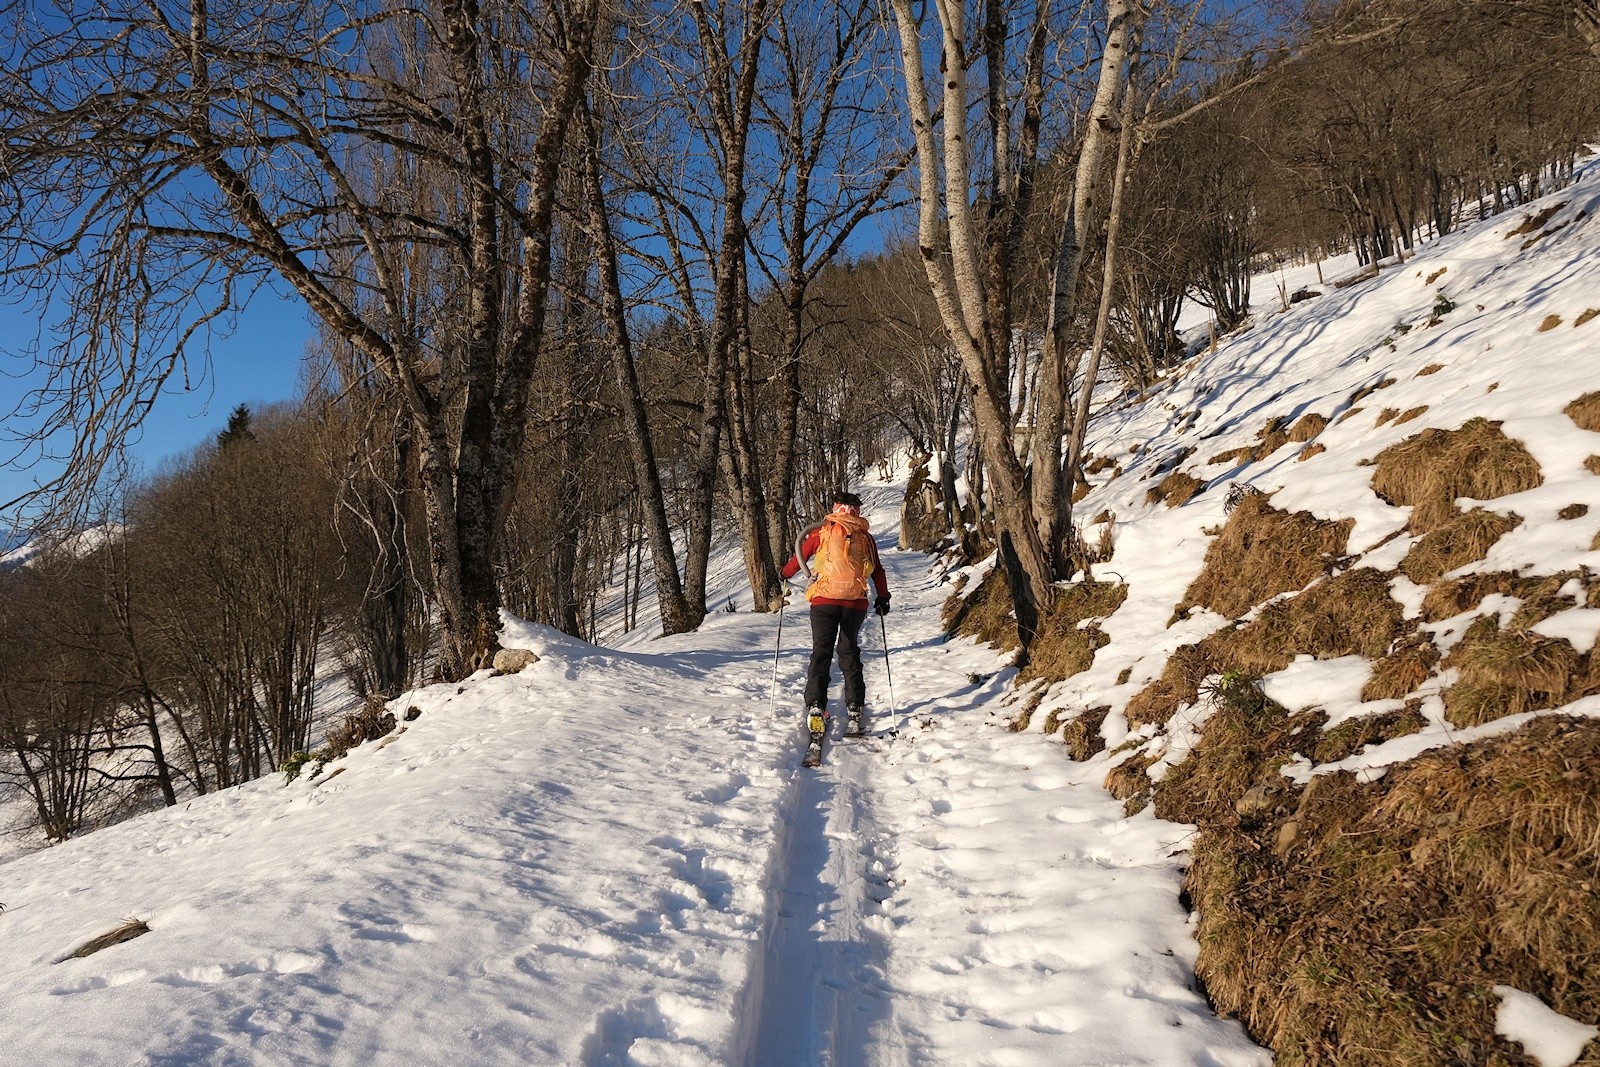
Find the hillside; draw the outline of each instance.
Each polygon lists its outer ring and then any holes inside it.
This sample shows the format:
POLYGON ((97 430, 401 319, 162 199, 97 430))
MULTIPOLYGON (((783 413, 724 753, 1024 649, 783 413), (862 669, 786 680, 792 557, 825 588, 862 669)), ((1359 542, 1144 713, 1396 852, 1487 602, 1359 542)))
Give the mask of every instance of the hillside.
MULTIPOLYGON (((1091 430, 1095 486, 1077 510, 1107 532, 1110 556, 1064 595, 1051 640, 1087 650, 1088 668, 1053 682, 1042 653, 1020 679, 1002 651, 943 631, 950 592, 993 590, 983 563, 961 571, 895 547, 902 478, 862 488, 893 585, 895 611, 867 637, 874 738, 837 744, 820 774, 800 770, 804 621, 793 604, 784 616, 775 701, 770 688, 779 618, 717 611, 697 633, 599 648, 513 621, 503 639, 541 657, 525 671, 421 689, 392 702, 403 729, 295 782, 277 774, 0 864, 0 1047, 27 1064, 532 1063, 635 1064, 1268 1064, 1267 1038, 1289 1062, 1441 1063, 1435 1039, 1471 1063, 1574 1063, 1600 1017, 1592 963, 1598 847, 1595 640, 1600 631, 1600 397, 1600 168, 1591 166, 1574 188, 1435 243, 1406 264, 1275 312, 1195 357, 1149 394, 1120 398, 1091 430), (79 957, 80 945, 136 920, 136 937, 79 957), (1467 959, 1430 994, 1438 967, 1467 959)), ((734 552, 720 558, 716 602, 744 601, 734 552)))

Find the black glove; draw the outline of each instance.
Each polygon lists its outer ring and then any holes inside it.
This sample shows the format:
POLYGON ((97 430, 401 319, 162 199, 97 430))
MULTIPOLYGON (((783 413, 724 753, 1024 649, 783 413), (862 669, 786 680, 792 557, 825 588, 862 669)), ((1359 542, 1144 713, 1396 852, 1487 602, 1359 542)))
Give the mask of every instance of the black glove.
POLYGON ((875 611, 878 616, 883 616, 888 614, 890 610, 890 594, 884 594, 877 597, 875 604, 875 611))

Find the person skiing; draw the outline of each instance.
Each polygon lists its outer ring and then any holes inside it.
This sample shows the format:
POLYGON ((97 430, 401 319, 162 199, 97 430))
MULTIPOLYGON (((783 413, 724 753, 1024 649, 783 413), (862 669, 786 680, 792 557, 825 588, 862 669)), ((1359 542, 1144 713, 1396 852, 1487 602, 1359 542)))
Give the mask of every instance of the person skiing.
POLYGON ((891 599, 886 576, 867 520, 860 516, 861 500, 856 494, 841 491, 834 496, 831 512, 801 541, 798 555, 790 557, 781 572, 786 580, 800 570, 802 558, 813 562, 811 583, 807 590, 812 638, 812 649, 804 696, 813 754, 818 759, 828 716, 826 706, 835 649, 843 681, 843 695, 848 714, 848 734, 861 734, 865 693, 859 635, 869 609, 869 581, 875 594, 874 610, 881 616, 889 612, 891 599))

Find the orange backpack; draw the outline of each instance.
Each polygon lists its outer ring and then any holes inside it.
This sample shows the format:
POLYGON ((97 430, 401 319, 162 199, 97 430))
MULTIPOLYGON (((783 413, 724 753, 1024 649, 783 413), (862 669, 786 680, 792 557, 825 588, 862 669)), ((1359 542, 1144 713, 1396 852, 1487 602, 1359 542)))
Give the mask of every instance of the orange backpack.
POLYGON ((812 561, 813 581, 807 591, 807 599, 852 600, 866 599, 868 592, 868 581, 876 566, 871 550, 870 527, 866 520, 858 516, 830 514, 824 520, 819 533, 819 544, 812 561))

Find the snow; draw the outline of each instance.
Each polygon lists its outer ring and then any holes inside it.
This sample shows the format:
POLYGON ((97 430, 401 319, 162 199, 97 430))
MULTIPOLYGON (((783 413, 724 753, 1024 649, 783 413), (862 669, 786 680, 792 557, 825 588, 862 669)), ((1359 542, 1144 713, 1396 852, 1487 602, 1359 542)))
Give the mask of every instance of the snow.
POLYGON ((1493 992, 1502 999, 1496 1015, 1496 1032, 1522 1044, 1525 1052, 1543 1067, 1570 1067, 1582 1054, 1585 1047, 1600 1034, 1600 1027, 1582 1024, 1555 1012, 1535 996, 1505 985, 1495 985, 1493 992))
MULTIPOLYGON (((1504 235, 1540 204, 1458 232, 1372 278, 1281 310, 1259 281, 1255 324, 1187 363, 1143 401, 1107 388, 1087 447, 1123 465, 1077 506, 1080 518, 1110 510, 1117 552, 1094 576, 1129 586, 1092 668, 1050 689, 1021 733, 1013 670, 994 651, 942 635, 938 611, 955 575, 895 546, 898 487, 877 482, 862 489, 894 591, 894 613, 866 631, 872 737, 836 743, 820 773, 800 770, 804 626, 785 628, 772 691, 775 616, 715 611, 697 633, 655 639, 638 631, 602 648, 512 620, 503 638, 542 657, 524 672, 420 689, 394 702, 406 729, 357 749, 313 781, 269 777, 0 864, 0 1048, 26 1064, 538 1063, 625 1064, 1203 1064, 1250 1067, 1271 1062, 1235 1022, 1214 1017, 1194 984, 1195 941, 1179 898, 1191 827, 1125 814, 1100 786, 1115 753, 1072 764, 1037 732, 1047 717, 1106 705, 1105 742, 1153 746, 1153 778, 1188 754, 1210 709, 1182 708, 1170 734, 1129 730, 1124 708, 1176 650, 1229 624, 1211 611, 1173 612, 1199 572, 1233 482, 1273 493, 1273 506, 1353 521, 1353 564, 1391 570, 1409 550, 1408 513, 1371 492, 1372 457, 1423 429, 1491 417, 1539 459, 1542 486, 1483 506, 1524 518, 1475 569, 1547 574, 1600 566, 1600 480, 1583 468, 1600 435, 1576 428, 1561 408, 1591 389, 1600 324, 1572 325, 1600 296, 1600 170, 1590 164, 1533 250, 1504 235), (1306 461, 1293 443, 1256 462, 1209 463, 1210 456, 1254 443, 1266 420, 1314 412, 1333 420, 1306 461), (1157 464, 1192 445, 1180 468, 1207 482, 1206 491, 1178 509, 1145 500, 1157 464), (151 932, 82 959, 71 952, 132 917, 151 932), (1457 307, 1431 321, 1441 290, 1457 307), (1427 409, 1405 424, 1381 412, 1427 409)), ((1600 715, 1600 697, 1456 731, 1442 715, 1448 669, 1415 692, 1425 727, 1329 764, 1286 766, 1294 780, 1347 769, 1370 779, 1424 751, 1507 733, 1540 714, 1600 715)), ((1334 723, 1398 706, 1360 700, 1364 662, 1299 660, 1261 683, 1289 707, 1321 707, 1334 723)), ((1542 1059, 1557 1028, 1503 991, 1502 1027, 1542 1059)), ((1510 619, 1520 602, 1503 596, 1425 629, 1444 653, 1480 615, 1510 619)), ((1598 611, 1575 602, 1538 632, 1592 647, 1598 611)), ((711 603, 741 600, 742 564, 734 548, 716 561, 711 603)), ((1393 595, 1415 619, 1424 590, 1396 577, 1393 595)))

